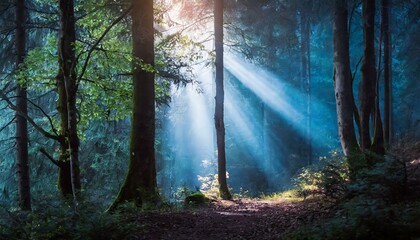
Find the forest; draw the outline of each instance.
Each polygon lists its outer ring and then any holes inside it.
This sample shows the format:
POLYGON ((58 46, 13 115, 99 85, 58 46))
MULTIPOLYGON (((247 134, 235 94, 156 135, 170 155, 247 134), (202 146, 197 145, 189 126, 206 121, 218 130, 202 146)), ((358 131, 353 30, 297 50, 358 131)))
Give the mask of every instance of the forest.
POLYGON ((218 239, 420 239, 420 234, 420 31, 420 0, 82 0, 1 0, 0 5, 0 240, 27 239, 218 239))

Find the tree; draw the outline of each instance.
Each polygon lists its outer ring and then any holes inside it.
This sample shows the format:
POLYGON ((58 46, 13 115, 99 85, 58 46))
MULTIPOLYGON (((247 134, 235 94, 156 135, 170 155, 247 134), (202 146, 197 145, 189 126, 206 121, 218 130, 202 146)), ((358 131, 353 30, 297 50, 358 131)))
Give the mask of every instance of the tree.
MULTIPOLYGON (((19 203, 20 208, 27 211, 31 210, 31 201, 30 184, 29 167, 28 144, 28 124, 25 117, 28 113, 27 100, 27 93, 25 79, 18 79, 18 82, 16 90, 16 138, 17 154, 16 159, 18 170, 18 181, 19 203)), ((26 13, 25 0, 16 0, 15 6, 16 16, 16 32, 15 41, 17 58, 16 61, 16 66, 19 71, 19 65, 23 64, 26 53, 26 13)))
POLYGON ((383 43, 384 55, 384 116, 384 140, 385 144, 389 145, 391 141, 392 137, 392 132, 391 123, 392 119, 391 108, 391 70, 390 68, 391 64, 391 60, 390 56, 391 52, 391 48, 389 22, 389 0, 381 0, 381 31, 383 43))
POLYGON ((367 0, 362 0, 362 7, 363 11, 362 16, 363 23, 364 55, 361 71, 361 83, 359 96, 360 100, 360 147, 362 151, 367 150, 371 150, 376 153, 380 154, 384 154, 383 145, 383 137, 382 124, 379 106, 379 88, 377 74, 375 64, 374 26, 375 6, 375 1, 367 0), (370 130, 371 119, 374 126, 373 142, 371 139, 370 130))
POLYGON ((224 117, 224 85, 223 80, 224 76, 223 49, 223 0, 215 0, 214 5, 214 22, 215 40, 216 62, 215 61, 216 69, 216 86, 215 109, 215 123, 217 143, 218 169, 219 192, 222 199, 231 199, 232 197, 229 191, 227 183, 226 168, 225 134, 224 117))
POLYGON ((308 8, 312 1, 301 1, 300 6, 300 20, 301 42, 301 48, 300 46, 301 54, 301 88, 303 92, 307 95, 306 115, 306 131, 307 151, 308 164, 312 164, 312 155, 311 132, 311 83, 310 48, 310 44, 311 24, 309 15, 312 10, 308 8))
MULTIPOLYGON (((358 113, 354 98, 352 87, 352 80, 349 61, 349 36, 347 22, 348 14, 346 1, 334 1, 334 25, 333 29, 334 41, 334 72, 336 103, 340 140, 344 154, 348 157, 353 153, 359 150, 366 151, 371 151, 380 155, 384 155, 382 124, 379 107, 379 81, 376 74, 374 46, 374 22, 375 6, 374 1, 362 1, 363 15, 364 56, 361 71, 361 81, 359 93, 360 109, 358 113), (354 129, 353 116, 359 128, 359 145, 357 142, 354 129), (370 135, 372 123, 374 128, 373 142, 370 135)), ((357 170, 366 166, 372 163, 372 158, 367 158, 367 162, 362 161, 358 161, 354 158, 348 158, 350 170, 352 170, 353 177, 357 170)))
POLYGON ((373 81, 376 76, 375 62, 373 41, 374 39, 374 33, 373 29, 374 25, 374 17, 373 13, 374 5, 373 1, 362 0, 363 8, 363 13, 362 17, 363 21, 364 49, 364 56, 362 65, 361 70, 361 80, 359 100, 360 102, 360 146, 362 150, 369 149, 371 145, 370 130, 370 119, 372 112, 373 107, 372 105, 374 98, 373 91, 374 93, 374 86, 373 81))
POLYGON ((60 26, 58 52, 59 60, 59 69, 57 77, 57 89, 59 97, 57 108, 61 117, 61 133, 62 137, 60 142, 61 152, 59 162, 59 188, 63 196, 73 195, 74 200, 80 192, 81 186, 79 168, 79 160, 78 156, 79 140, 77 133, 77 116, 76 97, 78 85, 77 83, 75 50, 76 36, 74 10, 74 4, 73 0, 59 0, 60 20, 60 26))
POLYGON ((134 64, 133 65, 133 112, 130 142, 130 156, 128 173, 119 193, 110 209, 110 211, 125 201, 133 201, 139 206, 144 206, 149 204, 155 205, 159 199, 157 189, 156 174, 155 151, 155 83, 154 61, 155 59, 154 52, 154 17, 153 0, 144 0, 142 1, 132 0, 132 8, 131 12, 132 24, 132 37, 134 64))
MULTIPOLYGON (((334 62, 334 83, 338 124, 338 128, 341 145, 345 156, 349 157, 354 151, 357 151, 358 147, 354 127, 353 118, 354 103, 352 85, 352 79, 350 69, 349 42, 347 19, 348 18, 347 1, 335 0, 334 3, 333 26, 334 62)), ((352 161, 349 161, 349 165, 352 170, 358 168, 358 167, 354 165, 352 161)))

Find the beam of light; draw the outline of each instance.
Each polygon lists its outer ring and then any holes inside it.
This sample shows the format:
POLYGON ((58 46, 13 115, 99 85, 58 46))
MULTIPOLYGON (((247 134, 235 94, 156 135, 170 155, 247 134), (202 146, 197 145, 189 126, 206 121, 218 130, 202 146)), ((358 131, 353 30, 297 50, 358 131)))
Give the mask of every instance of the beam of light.
MULTIPOLYGON (((226 73, 225 84, 225 119, 227 164, 240 164, 242 160, 250 166, 256 166, 261 181, 265 178, 267 186, 261 188, 271 190, 281 187, 289 178, 288 171, 290 163, 304 156, 297 156, 298 152, 291 152, 289 148, 294 144, 299 137, 286 135, 291 133, 300 136, 305 136, 306 130, 305 120, 307 108, 301 105, 306 104, 306 94, 283 82, 278 76, 263 68, 228 54, 225 58, 225 67, 230 76, 226 73), (264 119, 265 111, 263 107, 269 110, 268 119, 264 119), (281 131, 288 129, 286 134, 282 136, 281 131), (263 121, 269 121, 268 125, 263 121)), ((193 189, 200 186, 197 175, 203 176, 216 173, 216 154, 214 120, 214 82, 212 68, 194 68, 199 84, 189 85, 183 88, 173 90, 173 100, 168 116, 169 122, 164 133, 169 135, 173 161, 167 166, 173 177, 172 191, 179 187, 186 186, 193 189), (199 87, 203 91, 196 91, 199 87)), ((326 139, 325 135, 331 133, 336 125, 324 122, 318 123, 312 118, 313 127, 312 134, 312 142, 317 144, 316 148, 331 144, 326 139)), ((255 175, 236 169, 230 180, 238 182, 233 187, 239 187, 245 185, 252 187, 252 183, 257 180, 246 177, 255 175)), ((331 111, 313 96, 312 101, 312 114, 322 116, 331 111)))
MULTIPOLYGON (((225 69, 238 79, 245 86, 252 91, 271 109, 294 127, 302 136, 306 137, 306 126, 304 121, 306 118, 306 106, 303 107, 302 102, 306 105, 307 95, 301 91, 297 90, 292 86, 281 81, 281 79, 275 74, 264 68, 243 60, 231 54, 225 54, 225 69)), ((325 135, 331 133, 337 126, 336 122, 324 123, 315 124, 311 130, 310 140, 319 146, 330 146, 336 144, 326 140, 325 135)), ((333 111, 320 101, 312 97, 312 115, 329 113, 333 111)), ((335 136, 337 131, 333 131, 335 136)))
POLYGON ((304 117, 298 111, 285 100, 284 86, 276 86, 278 81, 274 76, 270 76, 266 71, 263 71, 255 66, 231 55, 225 55, 225 68, 231 73, 247 87, 253 91, 260 98, 271 108, 282 115, 288 119, 301 119, 304 117))
MULTIPOLYGON (((254 118, 251 111, 256 111, 252 109, 246 110, 240 107, 241 103, 241 97, 237 90, 230 88, 226 88, 225 100, 226 118, 230 118, 232 122, 232 126, 227 126, 228 128, 232 127, 240 136, 246 143, 248 148, 252 149, 259 145, 257 136, 259 131, 255 123, 257 122, 254 118)), ((244 103, 242 101, 242 106, 244 103)))
MULTIPOLYGON (((251 100, 245 98, 243 94, 236 87, 225 84, 225 106, 226 130, 227 142, 234 142, 239 151, 247 156, 249 161, 251 161, 262 173, 266 183, 270 186, 273 185, 267 180, 272 178, 274 169, 272 165, 268 164, 264 161, 264 157, 263 144, 264 144, 261 114, 257 112, 263 110, 255 108, 255 101, 253 106, 251 100)), ((233 178, 244 179, 249 172, 238 171, 233 178)), ((232 156, 228 147, 228 160, 239 156, 232 156)), ((242 184, 250 184, 248 183, 242 182, 242 184)))
POLYGON ((200 72, 196 77, 200 84, 187 85, 185 88, 172 88, 172 94, 173 98, 166 123, 165 132, 171 141, 167 144, 173 148, 166 151, 170 151, 173 159, 168 170, 172 178, 170 187, 171 191, 175 191, 180 187, 186 187, 194 189, 202 184, 198 181, 197 175, 205 175, 210 173, 214 173, 216 168, 211 164, 215 159, 215 152, 213 127, 212 106, 209 96, 212 89, 211 80, 211 69, 200 72), (202 89, 205 93, 198 90, 198 88, 202 89))

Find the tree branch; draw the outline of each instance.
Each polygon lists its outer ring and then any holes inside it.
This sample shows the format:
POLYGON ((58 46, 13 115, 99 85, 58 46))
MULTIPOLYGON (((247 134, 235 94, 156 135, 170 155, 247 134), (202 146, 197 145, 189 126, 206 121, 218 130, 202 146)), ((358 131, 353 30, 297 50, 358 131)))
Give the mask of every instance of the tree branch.
POLYGON ((58 167, 60 167, 61 166, 59 162, 53 158, 50 154, 48 154, 44 148, 40 148, 39 151, 45 155, 52 163, 58 167))
POLYGON ((16 118, 17 117, 13 117, 13 119, 0 129, 0 133, 1 132, 11 124, 13 123, 13 122, 16 118))
POLYGON ((4 91, 0 91, 0 98, 4 100, 9 106, 12 110, 16 111, 17 114, 25 118, 30 124, 34 126, 35 130, 36 129, 42 134, 46 137, 49 138, 53 139, 57 141, 62 142, 63 140, 61 135, 54 135, 45 130, 40 126, 31 118, 26 114, 23 113, 17 109, 17 108, 3 92, 4 91))
POLYGON ((353 84, 356 75, 358 71, 359 66, 363 59, 363 57, 361 57, 356 65, 355 69, 352 75, 352 82, 353 84))
POLYGON ((24 99, 31 104, 36 108, 46 117, 47 117, 48 120, 51 126, 51 128, 54 133, 54 134, 58 136, 59 135, 58 132, 54 126, 51 118, 40 106, 36 104, 32 101, 27 98, 24 99))
MULTIPOLYGON (((132 7, 131 5, 127 10, 123 12, 121 16, 114 20, 107 28, 103 33, 92 46, 89 50, 88 53, 88 54, 85 60, 80 74, 78 77, 78 81, 80 81, 85 73, 92 53, 103 39, 112 28, 118 23, 131 11, 132 7)), ((78 60, 82 53, 77 57, 76 63, 78 60)))

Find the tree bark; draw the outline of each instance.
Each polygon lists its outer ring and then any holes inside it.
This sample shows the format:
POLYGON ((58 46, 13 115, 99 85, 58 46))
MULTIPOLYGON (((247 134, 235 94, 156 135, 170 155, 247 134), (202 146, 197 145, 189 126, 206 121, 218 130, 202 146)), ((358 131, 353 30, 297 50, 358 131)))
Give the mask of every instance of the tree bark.
POLYGON ((374 113, 375 94, 374 96, 375 88, 376 71, 375 62, 374 30, 375 1, 371 0, 362 0, 362 6, 363 10, 362 12, 364 43, 364 57, 361 69, 361 81, 359 98, 360 96, 360 122, 361 128, 360 145, 362 150, 369 150, 371 147, 370 126, 371 122, 371 117, 374 113))
POLYGON ((76 33, 75 29, 74 6, 73 0, 59 0, 60 16, 60 27, 58 52, 59 60, 59 72, 57 78, 57 87, 59 96, 58 105, 58 110, 61 116, 61 121, 62 133, 66 140, 61 145, 60 167, 59 174, 59 187, 62 195, 67 197, 72 193, 74 200, 79 196, 81 187, 78 152, 79 146, 79 139, 77 133, 77 110, 76 106, 77 84, 77 78, 75 70, 76 64, 75 51, 76 33))
MULTIPOLYGON (((26 211, 31 211, 31 205, 30 180, 29 167, 28 144, 28 125, 25 117, 28 113, 27 104, 27 93, 25 79, 17 79, 24 81, 17 84, 16 97, 16 111, 20 113, 16 113, 16 136, 17 154, 18 182, 19 204, 20 209, 26 211)), ((17 57, 16 62, 17 68, 19 72, 19 65, 23 63, 26 53, 26 13, 25 0, 16 0, 16 34, 15 41, 17 57)))
POLYGON ((391 122, 392 118, 391 109, 391 78, 390 69, 391 61, 390 54, 391 56, 390 39, 389 16, 390 7, 389 4, 389 0, 381 0, 382 27, 381 32, 383 40, 384 54, 384 141, 387 146, 391 143, 392 135, 391 122))
POLYGON ((112 210, 125 201, 132 201, 138 206, 156 205, 159 201, 159 196, 157 191, 155 153, 155 92, 154 71, 149 68, 154 66, 154 27, 153 0, 144 0, 142 1, 132 0, 132 9, 131 13, 132 25, 133 57, 136 59, 133 67, 133 113, 130 144, 130 159, 128 172, 124 183, 116 199, 110 208, 112 210))
MULTIPOLYGON (((333 29, 334 59, 334 82, 337 114, 338 120, 338 127, 341 145, 345 156, 349 157, 353 153, 358 150, 357 140, 356 139, 353 119, 354 101, 352 93, 352 80, 350 68, 349 51, 349 42, 347 18, 348 18, 347 1, 335 0, 334 3, 333 29)), ((350 157, 349 160, 350 169, 354 171, 359 168, 352 160, 350 157)))
POLYGON ((223 50, 223 0, 215 0, 214 5, 214 25, 215 37, 216 65, 216 86, 215 109, 215 124, 217 141, 218 161, 218 173, 219 191, 221 199, 232 199, 227 183, 226 166, 225 136, 224 115, 224 73, 223 50))

